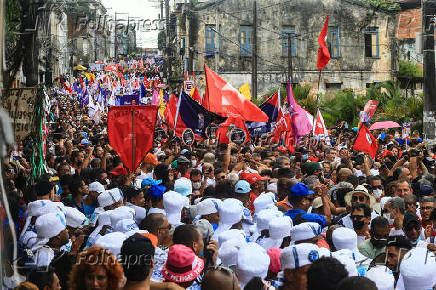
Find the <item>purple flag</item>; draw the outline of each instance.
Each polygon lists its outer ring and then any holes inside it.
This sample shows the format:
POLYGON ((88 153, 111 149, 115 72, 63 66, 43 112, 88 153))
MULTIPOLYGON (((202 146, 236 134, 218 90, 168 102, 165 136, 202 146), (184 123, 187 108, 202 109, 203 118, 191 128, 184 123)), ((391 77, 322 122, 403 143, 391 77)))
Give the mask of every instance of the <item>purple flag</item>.
POLYGON ((289 107, 289 110, 293 127, 295 137, 301 137, 306 135, 311 132, 313 125, 310 119, 311 117, 313 121, 313 118, 308 112, 299 105, 295 99, 293 94, 291 81, 290 79, 287 88, 287 99, 289 107))

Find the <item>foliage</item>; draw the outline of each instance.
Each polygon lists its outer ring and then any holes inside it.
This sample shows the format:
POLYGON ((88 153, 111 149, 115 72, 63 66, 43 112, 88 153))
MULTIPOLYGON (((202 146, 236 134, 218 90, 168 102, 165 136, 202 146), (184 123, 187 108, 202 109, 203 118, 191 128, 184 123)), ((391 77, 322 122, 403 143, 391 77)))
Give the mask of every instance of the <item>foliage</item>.
POLYGON ((398 1, 392 0, 362 0, 360 1, 365 2, 370 4, 376 9, 381 10, 387 12, 397 12, 401 10, 400 3, 399 5, 398 1))
MULTIPOLYGON (((348 89, 337 91, 333 98, 327 98, 322 95, 319 96, 319 107, 326 123, 327 127, 334 127, 342 121, 346 121, 351 126, 357 126, 358 122, 357 105, 364 106, 368 100, 378 100, 379 102, 376 112, 371 122, 387 120, 398 122, 410 121, 414 122, 422 120, 423 114, 423 95, 408 97, 397 82, 391 80, 381 83, 372 85, 366 90, 366 94, 360 94, 348 89)), ((310 86, 300 86, 296 85, 293 90, 294 95, 298 103, 310 113, 313 115, 316 107, 316 97, 309 96, 310 86)), ((268 97, 276 92, 278 88, 271 88, 262 98, 253 102, 259 105, 268 97)), ((281 87, 281 96, 282 102, 286 97, 286 88, 281 87)))
POLYGON ((322 113, 327 126, 334 126, 342 121, 346 121, 350 125, 357 125, 358 119, 356 112, 357 105, 363 105, 366 101, 366 96, 357 94, 351 90, 343 90, 338 92, 334 98, 328 98, 323 100, 320 104, 320 109, 322 113))
POLYGON ((294 96, 297 101, 304 100, 308 98, 311 88, 311 86, 309 85, 295 85, 293 88, 293 92, 294 96))
POLYGON ((416 64, 410 61, 404 61, 404 60, 399 62, 399 69, 398 76, 400 77, 407 78, 411 79, 409 78, 423 77, 423 69, 416 64))

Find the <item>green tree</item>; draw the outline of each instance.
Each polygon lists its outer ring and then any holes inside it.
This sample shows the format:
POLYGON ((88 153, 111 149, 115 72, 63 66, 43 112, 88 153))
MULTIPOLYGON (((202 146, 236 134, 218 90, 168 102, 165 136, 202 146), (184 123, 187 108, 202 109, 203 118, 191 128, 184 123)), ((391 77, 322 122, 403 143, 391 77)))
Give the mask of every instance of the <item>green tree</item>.
POLYGON ((404 60, 399 62, 399 66, 398 77, 406 78, 410 79, 412 78, 423 77, 423 69, 416 64, 410 61, 404 61, 404 60))

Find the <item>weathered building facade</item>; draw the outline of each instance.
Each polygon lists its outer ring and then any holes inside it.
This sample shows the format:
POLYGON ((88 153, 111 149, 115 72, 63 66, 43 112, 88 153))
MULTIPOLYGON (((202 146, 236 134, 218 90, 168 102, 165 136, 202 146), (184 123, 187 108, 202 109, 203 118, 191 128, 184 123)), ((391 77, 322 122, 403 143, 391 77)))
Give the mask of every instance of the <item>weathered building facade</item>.
POLYGON ((293 83, 309 83, 315 91, 325 92, 331 90, 350 88, 356 90, 363 90, 372 83, 385 81, 395 77, 398 67, 397 48, 395 35, 396 15, 373 10, 370 5, 357 0, 257 0, 257 40, 253 38, 254 31, 253 20, 253 0, 219 0, 207 2, 193 6, 181 4, 177 5, 179 26, 178 41, 180 48, 180 62, 186 64, 179 69, 192 71, 197 75, 198 87, 205 86, 202 82, 203 65, 206 64, 221 75, 236 88, 245 83, 251 83, 253 56, 252 47, 257 41, 257 68, 258 96, 272 88, 276 88, 287 81, 288 69, 288 34, 291 39, 292 69, 293 83), (332 59, 323 71, 319 83, 319 73, 317 69, 318 37, 324 23, 326 15, 330 16, 329 28, 327 41, 332 59))

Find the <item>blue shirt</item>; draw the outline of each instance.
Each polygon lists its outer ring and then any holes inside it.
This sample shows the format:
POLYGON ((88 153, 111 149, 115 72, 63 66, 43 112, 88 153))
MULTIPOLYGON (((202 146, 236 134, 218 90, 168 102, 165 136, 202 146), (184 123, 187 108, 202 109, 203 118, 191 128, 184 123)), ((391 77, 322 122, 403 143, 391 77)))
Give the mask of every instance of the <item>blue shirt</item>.
POLYGON ((292 221, 293 220, 300 214, 302 214, 301 217, 309 222, 313 222, 317 223, 323 228, 325 227, 327 222, 324 216, 322 215, 310 213, 308 213, 305 211, 301 209, 293 209, 289 210, 283 215, 291 217, 292 221))

